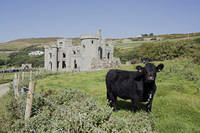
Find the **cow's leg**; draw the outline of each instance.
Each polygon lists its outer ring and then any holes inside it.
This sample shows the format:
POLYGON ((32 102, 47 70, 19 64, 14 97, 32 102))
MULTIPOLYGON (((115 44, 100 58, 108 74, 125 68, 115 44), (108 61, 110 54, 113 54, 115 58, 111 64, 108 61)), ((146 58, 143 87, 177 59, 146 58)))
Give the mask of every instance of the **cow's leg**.
POLYGON ((138 96, 134 96, 134 99, 132 99, 133 111, 136 113, 138 109, 139 97, 138 96))
POLYGON ((107 93, 107 98, 109 106, 113 108, 113 112, 114 111, 118 110, 116 108, 116 102, 117 100, 116 95, 115 97, 112 93, 108 92, 107 93))
POLYGON ((151 112, 152 104, 153 99, 149 99, 151 100, 148 100, 148 102, 146 106, 146 110, 147 112, 151 112))
POLYGON ((151 92, 149 95, 148 102, 146 106, 146 110, 147 112, 151 112, 153 99, 154 93, 155 92, 151 92))

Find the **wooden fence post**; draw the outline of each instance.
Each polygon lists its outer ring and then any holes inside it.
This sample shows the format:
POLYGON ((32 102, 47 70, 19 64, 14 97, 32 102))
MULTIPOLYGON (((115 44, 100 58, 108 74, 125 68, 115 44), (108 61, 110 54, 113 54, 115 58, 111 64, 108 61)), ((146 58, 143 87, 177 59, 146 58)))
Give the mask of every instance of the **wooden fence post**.
POLYGON ((20 74, 17 74, 16 87, 16 95, 18 98, 19 94, 19 86, 20 74))
POLYGON ((22 83, 24 80, 24 72, 22 72, 22 83))
POLYGON ((13 86, 15 98, 17 98, 16 93, 17 93, 16 90, 16 86, 17 74, 15 72, 13 82, 13 86))
POLYGON ((34 88, 35 86, 33 81, 31 80, 29 83, 29 90, 27 96, 26 110, 25 113, 25 120, 29 118, 30 118, 32 105, 33 97, 34 88))
POLYGON ((17 100, 17 98, 19 95, 19 89, 18 91, 19 87, 19 75, 15 73, 13 83, 13 85, 15 97, 17 100))
POLYGON ((32 79, 32 69, 30 72, 30 82, 32 79))

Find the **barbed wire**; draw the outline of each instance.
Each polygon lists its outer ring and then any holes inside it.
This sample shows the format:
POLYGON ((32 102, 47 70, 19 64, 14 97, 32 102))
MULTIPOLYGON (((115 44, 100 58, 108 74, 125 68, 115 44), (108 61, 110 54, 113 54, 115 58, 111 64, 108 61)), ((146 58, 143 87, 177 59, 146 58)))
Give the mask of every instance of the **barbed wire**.
POLYGON ((33 126, 31 125, 29 129, 31 132, 36 133, 37 133, 33 126))
POLYGON ((32 110, 33 109, 42 116, 42 117, 46 119, 53 125, 61 131, 63 132, 61 133, 64 133, 64 130, 61 128, 54 122, 41 113, 40 111, 32 106, 32 110))
MULTIPOLYGON (((23 115, 22 116, 26 115, 25 114, 25 107, 21 106, 23 104, 19 105, 19 109, 22 113, 23 115)), ((33 132, 32 131, 35 133, 36 133, 36 131, 32 125, 29 127, 29 131, 33 132)), ((20 96, 23 97, 21 96, 26 96, 26 95, 25 93, 20 96)), ((26 106, 26 102, 24 103, 26 106)), ((27 100, 23 100, 25 101, 27 100)))
POLYGON ((35 95, 36 95, 49 103, 53 106, 55 107, 59 110, 63 112, 67 113, 75 118, 75 119, 80 121, 84 123, 89 127, 93 128, 96 132, 101 133, 105 133, 107 132, 103 131, 100 129, 96 127, 90 123, 85 121, 82 119, 80 119, 82 118, 72 112, 68 110, 63 108, 56 104, 46 98, 44 98, 44 97, 40 95, 35 92, 31 92, 35 95))
MULTIPOLYGON (((105 133, 107 132, 103 131, 100 129, 96 127, 92 124, 84 120, 79 116, 75 114, 69 110, 63 108, 53 102, 46 98, 45 98, 39 94, 35 92, 32 92, 29 90, 31 93, 41 98, 52 105, 54 107, 63 112, 67 113, 69 115, 73 116, 76 120, 80 121, 85 124, 89 127, 95 130, 96 132, 101 133, 105 133)), ((39 111, 35 108, 32 106, 32 108, 36 111, 41 114, 42 117, 46 119, 55 126, 57 127, 55 128, 57 128, 63 132, 64 132, 64 131, 62 128, 58 127, 58 125, 51 120, 49 119, 45 116, 39 111)), ((32 125, 31 124, 31 129, 34 133, 36 132, 32 125)), ((26 87, 22 85, 24 84, 23 83, 19 83, 20 85, 20 87, 26 87)), ((32 79, 34 76, 34 79, 36 75, 34 74, 32 74, 32 79)), ((25 110, 24 113, 25 115, 25 110)), ((26 94, 25 92, 24 94, 26 94)))

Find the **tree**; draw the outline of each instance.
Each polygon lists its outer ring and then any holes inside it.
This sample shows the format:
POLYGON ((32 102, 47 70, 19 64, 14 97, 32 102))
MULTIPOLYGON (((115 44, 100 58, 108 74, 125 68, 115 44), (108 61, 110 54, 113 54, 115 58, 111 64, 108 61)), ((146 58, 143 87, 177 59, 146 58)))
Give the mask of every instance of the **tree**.
POLYGON ((150 33, 149 36, 152 37, 155 35, 152 33, 150 33))

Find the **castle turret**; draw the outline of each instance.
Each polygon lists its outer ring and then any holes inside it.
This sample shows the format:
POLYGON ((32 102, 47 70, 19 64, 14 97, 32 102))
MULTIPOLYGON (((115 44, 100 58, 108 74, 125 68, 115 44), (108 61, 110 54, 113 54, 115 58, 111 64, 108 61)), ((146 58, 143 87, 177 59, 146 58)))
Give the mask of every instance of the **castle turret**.
POLYGON ((100 29, 99 28, 97 35, 98 33, 99 39, 100 41, 102 37, 101 34, 102 30, 100 29))
POLYGON ((100 51, 101 57, 102 59, 102 48, 99 48, 100 41, 101 37, 101 30, 99 30, 97 34, 85 34, 80 36, 81 42, 81 48, 82 58, 81 56, 82 60, 82 68, 84 69, 83 71, 91 70, 91 65, 92 59, 97 57, 99 53, 98 52, 98 48, 100 51))

